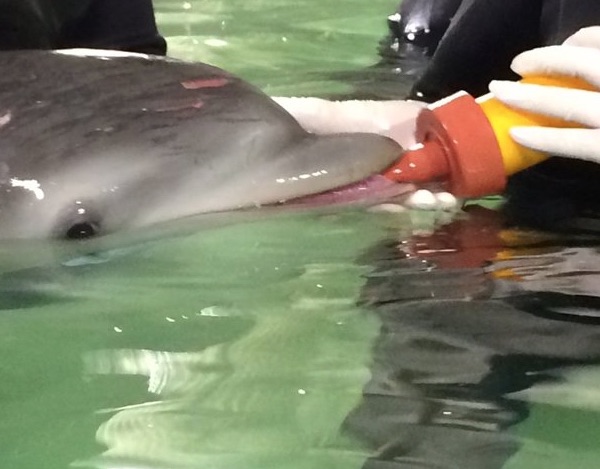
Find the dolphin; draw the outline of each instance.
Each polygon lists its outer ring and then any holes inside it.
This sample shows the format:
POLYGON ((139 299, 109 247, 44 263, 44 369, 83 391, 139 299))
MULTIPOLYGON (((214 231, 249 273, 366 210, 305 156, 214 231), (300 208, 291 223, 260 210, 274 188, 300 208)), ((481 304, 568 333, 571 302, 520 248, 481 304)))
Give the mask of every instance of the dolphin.
POLYGON ((290 114, 257 88, 239 78, 210 65, 144 55, 70 50, 66 51, 0 51, 0 239, 15 238, 85 238, 201 214, 253 208, 316 194, 359 181, 385 169, 401 155, 401 147, 389 138, 373 134, 314 135, 306 132, 290 114))

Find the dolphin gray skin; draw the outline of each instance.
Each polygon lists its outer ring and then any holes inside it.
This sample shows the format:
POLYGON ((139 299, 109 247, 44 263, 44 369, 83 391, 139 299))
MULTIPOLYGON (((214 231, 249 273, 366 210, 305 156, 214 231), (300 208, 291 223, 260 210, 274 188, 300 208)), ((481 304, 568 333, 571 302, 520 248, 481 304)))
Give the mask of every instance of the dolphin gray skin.
POLYGON ((401 147, 390 139, 373 134, 341 134, 321 137, 306 133, 287 112, 255 87, 217 68, 208 65, 140 55, 117 57, 106 51, 93 56, 45 51, 0 52, 0 238, 79 238, 157 223, 200 213, 228 211, 270 204, 327 190, 361 180, 388 167, 400 155, 401 147))

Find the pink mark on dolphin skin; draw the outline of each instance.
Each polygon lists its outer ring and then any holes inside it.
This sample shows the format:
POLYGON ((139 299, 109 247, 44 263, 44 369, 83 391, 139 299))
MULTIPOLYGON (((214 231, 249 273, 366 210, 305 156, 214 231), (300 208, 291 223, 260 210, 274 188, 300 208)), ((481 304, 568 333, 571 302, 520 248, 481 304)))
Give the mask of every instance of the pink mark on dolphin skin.
POLYGON ((0 117, 0 128, 5 126, 6 125, 10 122, 12 118, 12 114, 11 111, 8 111, 1 116, 0 117))
POLYGON ((230 80, 226 78, 210 78, 208 79, 197 79, 189 80, 181 82, 181 85, 186 89, 191 90, 207 88, 219 88, 224 86, 230 83, 230 80))

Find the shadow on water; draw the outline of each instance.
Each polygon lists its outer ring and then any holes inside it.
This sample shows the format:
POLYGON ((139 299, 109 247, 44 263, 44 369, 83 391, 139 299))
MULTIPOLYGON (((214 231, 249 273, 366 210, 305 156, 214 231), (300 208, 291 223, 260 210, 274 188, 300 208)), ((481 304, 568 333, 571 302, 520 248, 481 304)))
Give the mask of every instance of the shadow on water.
MULTIPOLYGON (((503 212, 472 205, 466 215, 428 234, 380 243, 360 259, 373 267, 361 292, 361 302, 380 319, 382 326, 373 349, 371 379, 365 387, 362 402, 349 415, 343 428, 368 442, 374 451, 364 468, 449 468, 490 469, 504 467, 526 440, 514 433, 536 407, 532 403, 549 389, 559 390, 547 407, 589 407, 589 400, 568 399, 569 403, 555 397, 576 393, 577 385, 564 378, 570 370, 600 364, 600 240, 587 234, 581 236, 512 228, 503 212)), ((556 439, 551 429, 534 435, 508 467, 567 467, 580 459, 581 449, 567 437, 556 439), (548 454, 557 459, 547 462, 548 454)), ((549 420, 549 428, 561 423, 549 420)), ((578 431, 576 426, 564 430, 578 431)))

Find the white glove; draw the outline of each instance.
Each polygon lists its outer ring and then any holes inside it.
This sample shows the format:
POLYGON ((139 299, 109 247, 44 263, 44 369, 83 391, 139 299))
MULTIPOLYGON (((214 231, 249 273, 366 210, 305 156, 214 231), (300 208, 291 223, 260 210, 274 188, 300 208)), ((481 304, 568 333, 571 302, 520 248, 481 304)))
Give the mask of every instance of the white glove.
MULTIPOLYGON (((510 132, 513 139, 524 146, 554 155, 593 161, 600 164, 600 92, 589 91, 504 81, 493 81, 490 85, 490 91, 501 101, 509 106, 581 124, 581 128, 560 129, 545 127, 513 127, 510 132)), ((511 68, 521 76, 541 75, 558 76, 569 76, 583 79, 600 90, 600 26, 582 29, 565 41, 563 45, 546 47, 530 50, 519 55, 513 60, 511 68)))
POLYGON ((318 134, 365 132, 375 133, 390 137, 406 148, 416 143, 414 138, 416 117, 419 112, 427 104, 415 101, 394 100, 388 101, 332 101, 311 97, 274 97, 273 99, 296 119, 305 130, 318 134))

